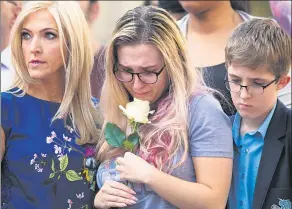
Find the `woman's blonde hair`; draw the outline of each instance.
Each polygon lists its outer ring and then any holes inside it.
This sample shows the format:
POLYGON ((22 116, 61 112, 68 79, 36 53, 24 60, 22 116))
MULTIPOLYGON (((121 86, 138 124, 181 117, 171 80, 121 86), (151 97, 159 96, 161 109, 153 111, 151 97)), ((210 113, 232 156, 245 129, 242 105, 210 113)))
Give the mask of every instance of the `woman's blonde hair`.
POLYGON ((61 48, 61 52, 63 60, 64 76, 64 88, 62 101, 59 108, 51 122, 62 117, 66 123, 68 117, 70 118, 74 129, 76 130, 80 137, 78 143, 82 144, 91 143, 98 138, 99 134, 95 122, 97 119, 97 114, 91 99, 90 76, 93 64, 93 52, 91 48, 91 43, 89 39, 89 29, 84 15, 77 2, 71 1, 39 1, 28 3, 19 15, 12 30, 11 44, 12 58, 12 62, 16 72, 15 79, 9 91, 18 96, 23 96, 27 91, 30 85, 38 82, 30 77, 25 61, 22 49, 21 31, 25 20, 29 15, 39 10, 45 9, 51 13, 57 24, 60 40, 60 46, 66 46, 61 48), (18 89, 13 91, 16 87, 18 89))
MULTIPOLYGON (((159 49, 164 59, 165 66, 169 79, 169 84, 168 89, 159 101, 158 109, 151 119, 152 123, 140 126, 139 133, 141 137, 139 151, 141 156, 149 162, 154 164, 158 169, 170 172, 185 160, 188 152, 188 110, 189 98, 193 95, 197 85, 199 76, 195 75, 196 71, 190 68, 187 59, 184 39, 173 17, 163 9, 151 6, 141 6, 127 12, 117 23, 111 40, 108 46, 106 56, 106 77, 101 96, 101 109, 104 115, 105 124, 108 122, 116 123, 122 130, 127 130, 127 118, 123 115, 118 107, 120 105, 125 106, 129 101, 129 95, 123 86, 123 84, 116 79, 113 72, 117 61, 117 48, 124 45, 139 44, 153 44, 159 49), (182 151, 182 157, 175 163, 173 157, 182 151)), ((97 157, 98 161, 104 161, 123 153, 122 149, 113 148, 109 146, 102 136, 99 146, 97 157)))

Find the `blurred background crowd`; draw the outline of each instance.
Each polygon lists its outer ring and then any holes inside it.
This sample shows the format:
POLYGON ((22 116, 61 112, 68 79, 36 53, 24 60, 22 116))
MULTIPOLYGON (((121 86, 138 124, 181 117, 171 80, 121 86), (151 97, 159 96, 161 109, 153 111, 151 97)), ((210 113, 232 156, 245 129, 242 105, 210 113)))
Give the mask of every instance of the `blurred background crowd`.
MULTIPOLYGON (((174 16, 176 20, 182 19, 188 12, 192 14, 192 11, 184 11, 188 6, 187 4, 182 6, 182 2, 176 0, 158 1, 144 0, 146 1, 78 1, 85 15, 91 30, 92 41, 92 45, 95 52, 95 60, 91 79, 92 93, 96 98, 100 98, 100 90, 102 86, 104 77, 104 72, 102 68, 104 64, 104 56, 103 52, 107 43, 108 43, 115 24, 118 19, 129 10, 141 5, 152 5, 164 8, 174 16)), ((231 6, 234 11, 242 11, 241 18, 248 19, 253 16, 266 17, 274 17, 287 32, 291 34, 291 1, 237 1, 231 0, 231 6)), ((1 1, 1 92, 11 84, 13 78, 12 74, 13 70, 10 60, 10 50, 8 46, 11 29, 18 14, 28 1, 1 1)), ((196 47, 196 43, 200 43, 205 48, 206 42, 198 42, 196 37, 195 43, 189 38, 188 47, 195 50, 189 54, 194 58, 194 67, 204 67, 209 66, 214 67, 223 61, 223 54, 226 38, 230 35, 226 34, 221 37, 221 42, 212 42, 213 48, 216 44, 216 49, 222 53, 215 52, 211 49, 204 49, 205 51, 212 50, 216 55, 213 61, 203 63, 205 61, 196 53, 201 49, 196 47), (196 59, 203 60, 201 64, 197 62, 196 59), (222 47, 219 46, 222 41, 222 47)), ((291 85, 288 85, 284 90, 279 93, 284 99, 284 102, 287 106, 291 105, 291 85), (287 103, 285 100, 289 100, 287 103)), ((219 20, 213 21, 228 26, 228 23, 222 19, 228 18, 228 12, 232 15, 232 11, 221 11, 223 15, 217 14, 215 18, 223 17, 219 20)), ((226 90, 224 86, 212 81, 215 84, 208 84, 209 81, 204 78, 207 85, 224 93, 226 90)), ((206 69, 207 73, 210 77, 217 77, 218 75, 213 75, 209 74, 210 69, 206 69)), ((214 27, 207 25, 202 20, 201 24, 207 27, 214 27)), ((181 23, 180 28, 182 31, 185 23, 181 23)), ((226 110, 227 114, 232 114, 232 110, 226 110)), ((216 79, 221 81, 223 73, 220 73, 221 77, 216 79)), ((215 71, 225 70, 224 66, 222 69, 215 71)), ((224 95, 229 100, 228 95, 224 95)), ((188 40, 187 34, 183 34, 185 35, 188 40)), ((202 57, 206 57, 204 54, 202 57)), ((185 17, 185 22, 187 21, 185 17)))

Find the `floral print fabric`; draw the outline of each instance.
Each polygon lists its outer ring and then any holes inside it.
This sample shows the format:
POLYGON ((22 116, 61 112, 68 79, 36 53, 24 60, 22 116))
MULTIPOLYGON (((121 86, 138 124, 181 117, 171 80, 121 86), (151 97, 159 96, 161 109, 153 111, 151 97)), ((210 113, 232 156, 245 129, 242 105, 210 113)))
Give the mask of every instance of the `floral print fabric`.
POLYGON ((38 99, 26 94, 24 97, 17 97, 9 93, 1 93, 1 125, 5 133, 6 142, 5 149, 5 154, 1 166, 1 208, 6 209, 14 208, 29 209, 39 208, 46 209, 59 209, 80 209, 93 208, 93 200, 95 193, 95 185, 96 163, 94 159, 94 145, 85 145, 81 146, 76 143, 77 136, 71 125, 67 125, 60 119, 51 124, 51 119, 59 108, 59 104, 38 99))

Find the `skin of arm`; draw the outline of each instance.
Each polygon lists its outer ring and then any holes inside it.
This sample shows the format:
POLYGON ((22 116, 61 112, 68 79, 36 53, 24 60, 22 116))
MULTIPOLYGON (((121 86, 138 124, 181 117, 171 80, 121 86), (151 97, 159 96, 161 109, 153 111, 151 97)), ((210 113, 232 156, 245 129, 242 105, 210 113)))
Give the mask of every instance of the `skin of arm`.
POLYGON ((3 158, 4 157, 5 149, 5 134, 2 127, 1 128, 1 154, 0 152, 1 158, 1 163, 3 158))
POLYGON ((139 157, 131 153, 127 152, 123 158, 121 157, 117 159, 118 166, 116 168, 121 174, 121 178, 132 182, 148 184, 159 196, 180 208, 185 209, 223 209, 225 208, 231 181, 232 173, 232 158, 200 157, 193 157, 193 161, 196 174, 196 182, 189 182, 175 177, 160 171, 139 157))

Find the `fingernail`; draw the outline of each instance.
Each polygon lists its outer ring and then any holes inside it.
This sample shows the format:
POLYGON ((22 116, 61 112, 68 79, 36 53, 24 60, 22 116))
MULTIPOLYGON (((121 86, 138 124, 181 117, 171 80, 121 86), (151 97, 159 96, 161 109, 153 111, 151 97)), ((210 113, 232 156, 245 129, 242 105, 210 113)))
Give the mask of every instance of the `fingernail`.
POLYGON ((135 194, 137 193, 133 190, 131 190, 129 191, 133 194, 135 194))
POLYGON ((137 202, 139 200, 134 196, 133 195, 132 199, 137 202))
POLYGON ((136 202, 132 200, 129 200, 130 204, 136 204, 136 202))

